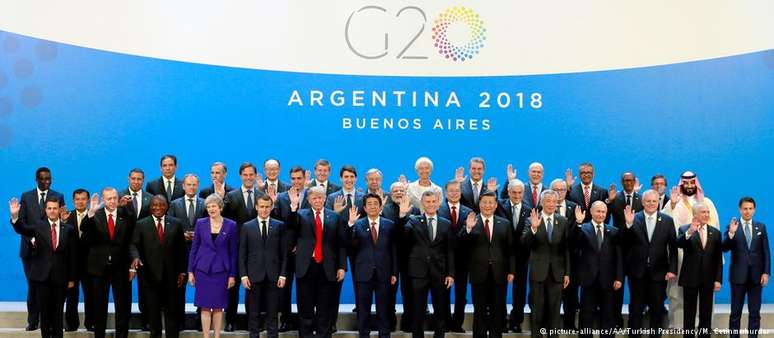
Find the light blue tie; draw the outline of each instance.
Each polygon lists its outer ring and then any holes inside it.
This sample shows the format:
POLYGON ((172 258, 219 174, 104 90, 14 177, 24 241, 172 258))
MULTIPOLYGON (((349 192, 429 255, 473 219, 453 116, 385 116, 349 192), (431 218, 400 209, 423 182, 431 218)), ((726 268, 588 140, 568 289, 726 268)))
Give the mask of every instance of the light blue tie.
POLYGON ((649 243, 652 239, 653 233, 654 232, 655 224, 653 221, 653 216, 648 216, 648 218, 646 224, 648 236, 649 243))
POLYGON ((744 230, 745 232, 746 242, 748 249, 749 249, 751 245, 752 235, 750 227, 750 223, 748 220, 745 224, 744 230))

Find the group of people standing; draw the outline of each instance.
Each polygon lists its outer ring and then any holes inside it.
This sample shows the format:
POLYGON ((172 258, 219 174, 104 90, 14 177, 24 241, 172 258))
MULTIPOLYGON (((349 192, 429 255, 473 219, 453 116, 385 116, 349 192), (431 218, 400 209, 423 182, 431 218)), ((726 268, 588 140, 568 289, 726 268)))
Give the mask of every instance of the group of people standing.
POLYGON ((51 171, 43 166, 36 171, 36 188, 9 202, 12 226, 21 236, 21 255, 28 281, 28 331, 37 329, 39 319, 42 337, 56 337, 78 328, 79 283, 85 305, 85 327, 101 338, 105 335, 109 289, 114 295, 116 337, 127 337, 131 312, 132 282, 137 277, 141 317, 153 336, 177 337, 184 324, 186 282, 193 287, 203 335, 219 337, 222 326, 229 331, 242 328, 236 317, 240 284, 244 290, 249 335, 257 337, 264 327, 271 338, 280 332, 297 329, 301 337, 329 337, 335 332, 344 277, 350 273, 355 293, 358 333, 365 338, 372 331, 371 306, 375 300, 375 329, 384 338, 397 329, 396 298, 400 290, 404 309, 399 328, 421 338, 427 322, 428 295, 432 298, 434 336, 441 337, 447 332, 462 332, 469 284, 474 308, 473 337, 500 337, 505 331, 521 332, 525 306, 529 304, 531 336, 556 335, 562 329, 588 337, 596 327, 603 336, 613 336, 615 328, 629 328, 634 336, 643 333, 658 337, 666 314, 669 327, 683 329, 686 335, 710 335, 714 295, 722 284, 723 251, 731 251, 730 273, 732 308, 729 327, 738 333, 745 295, 748 299, 749 329, 754 335, 760 327, 761 288, 768 284, 770 256, 765 224, 753 219, 757 205, 751 196, 739 200, 740 219, 733 218, 725 231, 720 231, 718 213, 693 172, 684 172, 669 193, 664 175, 653 175, 650 189, 643 191, 634 173, 622 173, 620 192, 614 183, 607 189, 593 183, 594 169, 590 162, 579 165, 579 183, 568 168, 564 178, 543 184, 543 166, 536 162, 529 165, 526 183, 509 164, 503 188, 494 177, 484 181, 485 161, 475 156, 468 162, 468 176, 462 166, 442 187, 432 182, 433 161, 423 156, 414 163, 418 179, 410 183, 403 175, 384 192, 382 172, 375 168, 366 171, 366 189, 356 188, 358 170, 345 164, 339 171, 341 187, 329 181, 331 165, 325 159, 314 162, 313 172, 296 165, 289 170, 290 184, 279 180, 280 162, 273 158, 263 162, 264 179, 255 165, 247 162, 239 166, 240 187, 234 188, 225 183, 226 165, 217 161, 211 167, 212 185, 200 191, 196 174, 176 177, 177 157, 165 154, 160 161, 162 176, 143 187, 145 172, 137 167, 129 172, 128 187, 121 192, 109 186, 92 195, 83 188, 72 192, 73 211, 66 209, 63 195, 51 189, 51 171), (628 279, 629 321, 625 327, 621 313, 624 285, 628 279), (291 312, 291 296, 295 282, 298 316, 291 312), (512 287, 511 312, 507 312, 507 288, 512 287), (649 315, 650 328, 642 328, 645 309, 649 315))

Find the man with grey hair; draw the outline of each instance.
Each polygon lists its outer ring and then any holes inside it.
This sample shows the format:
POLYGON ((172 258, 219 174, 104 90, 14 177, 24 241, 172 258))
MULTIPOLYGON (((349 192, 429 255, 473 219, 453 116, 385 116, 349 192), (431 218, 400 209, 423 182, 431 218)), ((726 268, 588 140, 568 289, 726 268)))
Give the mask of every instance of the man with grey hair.
POLYGON ((528 184, 525 188, 524 192, 526 195, 525 201, 527 205, 531 208, 535 208, 539 203, 538 199, 541 193, 546 189, 542 182, 544 175, 544 170, 543 165, 539 162, 533 162, 529 165, 528 172, 529 180, 528 184))
MULTIPOLYGON (((526 288, 527 272, 529 252, 515 240, 514 250, 515 262, 515 277, 512 286, 512 301, 513 307, 510 313, 510 319, 508 323, 508 327, 512 332, 521 333, 521 327, 524 317, 524 307, 526 303, 526 288)), ((509 182, 508 186, 509 198, 500 201, 496 213, 497 215, 510 221, 514 234, 514 238, 518 238, 528 226, 529 217, 531 209, 523 199, 524 195, 525 187, 524 183, 518 179, 514 179, 509 182)))
POLYGON ((225 198, 226 194, 234 189, 234 188, 226 183, 225 180, 227 173, 227 168, 225 163, 217 161, 212 164, 210 170, 210 175, 212 184, 208 187, 201 190, 198 196, 202 199, 206 199, 210 194, 217 193, 221 198, 225 198))
POLYGON ((264 161, 263 168, 265 177, 265 181, 262 183, 263 191, 271 196, 274 196, 282 192, 287 191, 290 187, 289 183, 284 182, 279 179, 280 171, 280 163, 278 159, 271 158, 264 161))

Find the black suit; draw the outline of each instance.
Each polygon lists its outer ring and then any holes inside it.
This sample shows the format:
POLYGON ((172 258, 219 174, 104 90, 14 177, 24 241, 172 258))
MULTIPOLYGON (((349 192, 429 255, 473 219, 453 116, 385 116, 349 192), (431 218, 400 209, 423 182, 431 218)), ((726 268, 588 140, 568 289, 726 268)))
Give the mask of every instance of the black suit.
POLYGON ((593 183, 590 193, 590 197, 588 205, 585 202, 585 198, 582 184, 580 182, 570 187, 566 198, 580 206, 585 213, 585 217, 583 223, 589 222, 591 219, 591 214, 590 209, 592 204, 596 201, 605 201, 608 197, 608 190, 593 183))
MULTIPOLYGON (((341 190, 341 187, 337 185, 329 180, 327 181, 327 185, 325 188, 326 192, 326 196, 329 195, 334 192, 341 190)), ((313 179, 311 183, 308 187, 312 187, 317 186, 317 181, 313 179)))
MULTIPOLYGON (((251 197, 254 204, 247 206, 246 201, 241 186, 227 193, 224 199, 224 203, 223 216, 235 221, 237 225, 237 231, 240 232, 243 224, 256 218, 257 213, 254 205, 257 198, 265 194, 253 185, 251 197)), ((226 323, 237 327, 237 307, 239 303, 239 287, 229 288, 229 305, 226 310, 226 323)), ((247 303, 247 296, 245 296, 245 303, 247 303)))
POLYGON ((169 203, 180 197, 184 196, 183 181, 176 176, 174 182, 172 196, 168 196, 166 188, 166 184, 163 176, 151 181, 146 184, 146 188, 145 190, 153 196, 158 195, 162 195, 166 197, 168 202, 169 203))
POLYGON ((35 254, 29 257, 30 268, 28 274, 29 278, 34 284, 37 291, 38 303, 41 309, 40 320, 42 337, 62 337, 63 309, 65 296, 68 282, 74 282, 76 278, 77 250, 77 236, 71 226, 59 222, 59 226, 56 249, 54 249, 51 233, 52 224, 47 220, 35 220, 34 223, 28 224, 20 217, 12 226, 16 232, 22 235, 36 238, 36 245, 35 254))
MULTIPOLYGON (((119 193, 119 197, 127 195, 132 197, 134 199, 129 203, 133 203, 135 220, 139 220, 149 216, 150 214, 150 206, 152 198, 151 193, 142 190, 139 201, 134 201, 135 195, 134 197, 128 187, 119 193)), ((137 278, 138 282, 137 294, 138 306, 140 313, 141 325, 145 328, 148 324, 148 316, 149 310, 147 304, 148 301, 146 293, 146 289, 140 286, 144 277, 142 274, 138 274, 137 278)))
POLYGON ((679 235, 677 239, 677 246, 683 249, 683 258, 679 278, 679 285, 683 287, 684 307, 684 330, 696 330, 695 324, 697 301, 699 306, 699 329, 706 329, 707 335, 699 335, 709 337, 713 306, 714 282, 721 283, 723 270, 722 253, 722 243, 720 230, 708 225, 703 225, 707 229, 706 244, 702 247, 699 229, 688 238, 687 233, 690 225, 683 225, 679 230, 679 235))
MULTIPOLYGON (((135 211, 135 216, 137 220, 150 216, 150 206, 153 195, 147 191, 143 191, 141 195, 141 199, 139 214, 135 205, 134 209, 135 211)), ((126 195, 132 196, 130 189, 126 188, 120 192, 119 197, 126 195)))
MULTIPOLYGON (((281 314, 281 322, 290 326, 296 326, 297 318, 293 317, 291 303, 293 286, 295 278, 295 253, 290 247, 287 253, 287 266, 291 268, 286 269, 286 282, 285 286, 281 291, 279 311, 281 314)), ((286 225, 289 224, 289 218, 291 214, 290 199, 287 191, 278 194, 270 217, 283 221, 286 225)), ((306 188, 300 194, 300 205, 299 209, 306 209, 310 207, 306 193, 306 188)))
MULTIPOLYGON (((667 215, 659 212, 653 215, 655 223, 651 237, 649 238, 646 223, 646 215, 642 212, 637 212, 631 227, 624 226, 622 246, 628 247, 624 262, 627 269, 630 296, 629 309, 629 327, 633 330, 639 330, 643 324, 642 316, 644 305, 648 305, 650 321, 650 327, 657 330, 663 325, 663 306, 666 295, 667 282, 664 278, 669 271, 677 276, 677 253, 675 229, 673 219, 667 215)), ((657 334, 651 336, 661 336, 657 334)))
MULTIPOLYGON (((276 193, 280 194, 279 193, 287 191, 292 187, 291 185, 278 179, 276 182, 276 193)), ((269 180, 265 180, 263 189, 262 189, 264 193, 268 194, 270 186, 269 180)))
POLYGON ((131 261, 129 249, 132 239, 135 223, 134 211, 130 203, 125 207, 119 207, 116 211, 114 237, 110 237, 108 227, 108 217, 104 208, 97 210, 93 217, 88 217, 82 221, 81 228, 90 246, 87 262, 87 272, 93 277, 94 299, 95 305, 94 312, 95 336, 99 338, 104 337, 107 318, 108 294, 109 290, 112 286, 115 306, 115 317, 116 337, 127 337, 131 305, 131 284, 128 279, 128 272, 131 261))
MULTIPOLYGON (((527 278, 529 251, 524 248, 518 240, 515 240, 513 244, 515 264, 515 276, 512 285, 512 303, 513 307, 510 316, 509 326, 513 327, 520 326, 523 321, 524 315, 524 307, 526 303, 527 278)), ((496 213, 500 217, 510 220, 514 234, 514 238, 519 238, 525 227, 529 227, 529 218, 531 209, 525 201, 520 202, 519 216, 514 217, 513 210, 513 204, 510 199, 500 200, 496 213)))
POLYGON ((287 231, 284 222, 274 219, 264 220, 259 223, 258 219, 254 219, 244 224, 240 233, 238 265, 241 279, 247 278, 250 282, 250 289, 246 291, 248 300, 246 304, 248 319, 248 329, 251 336, 259 335, 260 311, 261 305, 265 305, 266 317, 266 327, 268 337, 278 337, 277 314, 281 295, 281 291, 277 286, 279 278, 286 276, 288 251, 287 231))
MULTIPOLYGON (((570 254, 569 253, 570 262, 570 282, 568 286, 562 290, 562 308, 564 313, 562 318, 564 329, 576 329, 576 315, 580 307, 579 296, 578 272, 580 269, 580 253, 576 246, 569 246, 570 254)), ((577 204, 565 198, 564 205, 558 204, 556 213, 564 216, 567 220, 567 224, 571 227, 577 225, 575 217, 575 209, 577 204)))
MULTIPOLYGON (((88 241, 78 232, 80 228, 78 222, 77 211, 73 209, 66 223, 70 225, 74 230, 78 242, 77 249, 77 259, 80 264, 77 264, 77 274, 75 282, 75 287, 67 290, 66 301, 66 310, 65 314, 66 320, 66 328, 77 329, 79 326, 79 321, 78 304, 80 296, 79 283, 83 293, 84 313, 84 327, 89 328, 93 328, 93 305, 94 307, 92 281, 86 270, 86 264, 88 252, 88 241)), ((84 211, 83 219, 87 218, 87 211, 84 211)))
MULTIPOLYGON (((205 199, 212 194, 216 192, 213 185, 211 185, 201 190, 200 189, 199 196, 200 198, 205 199)), ((225 193, 227 194, 234 189, 233 187, 227 184, 225 184, 224 189, 225 193)))
POLYGON ((150 216, 137 221, 130 250, 132 259, 140 259, 143 265, 139 268, 138 273, 144 277, 138 280, 139 287, 145 290, 151 337, 161 337, 162 328, 161 313, 164 308, 165 337, 177 337, 181 318, 179 318, 179 288, 177 284, 179 276, 187 272, 187 249, 184 234, 184 229, 180 220, 173 217, 164 217, 163 225, 163 240, 161 239, 157 228, 159 220, 154 216, 150 216))
MULTIPOLYGON (((38 296, 34 286, 29 277, 29 269, 31 268, 29 258, 35 254, 35 247, 31 244, 32 237, 22 235, 20 241, 20 250, 19 254, 22 261, 27 283, 27 320, 29 326, 37 326, 39 321, 39 315, 41 310, 38 304, 38 296)), ((20 200, 21 206, 19 213, 19 218, 27 224, 34 224, 40 220, 45 220, 44 203, 40 204, 41 197, 36 189, 22 193, 20 200)), ((58 198, 64 206, 64 196, 60 193, 50 189, 46 192, 44 200, 50 196, 58 198)))
MULTIPOLYGON (((397 301, 397 292, 399 288, 402 296, 403 308, 403 314, 401 318, 401 329, 408 332, 412 330, 413 312, 413 302, 412 295, 411 280, 408 276, 408 258, 409 248, 399 232, 399 238, 396 244, 398 261, 399 277, 399 282, 390 286, 390 304, 389 309, 395 309, 395 305, 397 301)), ((384 205, 380 216, 390 220, 394 223, 398 225, 400 217, 399 206, 390 198, 385 196, 384 205)), ((391 328, 397 323, 397 315, 393 312, 391 319, 391 328)), ((419 215, 420 211, 416 208, 412 207, 409 215, 419 215)))
POLYGON ((539 328, 558 329, 560 325, 560 304, 563 282, 563 278, 570 275, 569 242, 568 236, 569 226, 565 217, 555 213, 552 216, 553 227, 550 242, 545 222, 541 213, 541 224, 534 235, 530 227, 525 227, 521 237, 521 243, 530 250, 529 264, 530 268, 530 284, 531 328, 532 336, 539 336, 539 328))
POLYGON ((437 214, 434 217, 435 235, 431 241, 427 215, 416 215, 408 216, 400 220, 403 241, 408 253, 407 275, 411 279, 413 316, 412 323, 414 337, 423 337, 425 314, 424 310, 427 306, 427 294, 431 293, 436 324, 434 332, 435 337, 443 337, 446 327, 446 321, 449 317, 449 294, 444 283, 445 277, 455 277, 455 267, 454 250, 456 237, 448 220, 437 214))
POLYGON ((334 299, 337 283, 336 279, 337 269, 346 269, 345 223, 341 222, 341 217, 332 210, 324 209, 324 215, 321 219, 323 228, 322 239, 322 261, 318 264, 313 257, 316 240, 315 230, 316 226, 314 209, 303 209, 291 213, 288 224, 291 231, 291 246, 296 248, 295 272, 298 280, 297 295, 301 324, 299 333, 303 337, 310 337, 315 334, 320 337, 331 337, 330 331, 332 314, 330 312, 334 299))
MULTIPOLYGON (((467 291, 469 279, 470 251, 468 247, 456 240, 453 246, 454 254, 455 271, 453 289, 454 287, 454 309, 453 314, 447 321, 447 327, 454 329, 458 329, 462 328, 465 316, 465 308, 467 304, 467 291)), ((469 208, 459 203, 456 220, 452 217, 449 203, 445 199, 438 210, 438 215, 450 221, 451 227, 451 233, 456 237, 465 227, 465 222, 469 213, 474 211, 469 208)), ((447 293, 451 294, 451 290, 447 288, 447 293)), ((451 300, 451 296, 447 299, 451 300)))
POLYGON ((472 290, 474 309, 473 337, 501 337, 504 325, 503 316, 506 310, 507 280, 507 275, 515 273, 514 247, 513 232, 510 222, 506 219, 494 215, 489 227, 491 234, 491 241, 485 233, 485 223, 480 214, 477 218, 477 223, 469 233, 464 228, 460 233, 463 243, 471 249, 469 273, 472 290))
MULTIPOLYGON (((623 283, 623 260, 620 243, 621 239, 621 230, 603 223, 596 225, 591 222, 572 227, 571 233, 572 243, 580 252, 580 263, 583 268, 578 272, 581 294, 580 328, 590 330, 594 328, 595 318, 599 318, 599 328, 611 330, 615 327, 614 292, 613 283, 617 281, 623 283), (602 235, 601 244, 599 236, 600 231, 602 235)), ((602 335, 612 337, 612 334, 602 335)))
MULTIPOLYGON (((608 203, 608 218, 611 219, 611 224, 619 229, 623 229, 625 226, 625 219, 624 212, 627 205, 631 205, 632 209, 635 213, 643 210, 642 200, 640 194, 634 191, 630 192, 630 202, 627 204, 625 191, 618 191, 615 199, 614 199, 608 203)), ((616 311, 616 324, 621 327, 623 326, 623 317, 621 309, 622 309, 624 288, 615 291, 615 300, 614 311, 616 311)), ((622 253, 625 257, 628 252, 628 247, 622 247, 622 253)))

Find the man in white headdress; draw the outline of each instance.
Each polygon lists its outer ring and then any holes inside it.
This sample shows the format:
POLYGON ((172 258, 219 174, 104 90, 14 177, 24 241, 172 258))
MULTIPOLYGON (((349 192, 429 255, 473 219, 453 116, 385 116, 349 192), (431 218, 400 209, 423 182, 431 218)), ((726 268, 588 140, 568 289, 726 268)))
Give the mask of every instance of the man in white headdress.
MULTIPOLYGON (((708 224, 719 229, 719 217, 716 208, 713 203, 708 197, 704 196, 704 192, 695 173, 691 171, 686 171, 681 175, 679 185, 672 187, 669 201, 664 207, 662 212, 673 217, 676 230, 683 225, 690 224, 693 218, 693 206, 698 203, 704 204, 710 210, 710 216, 708 224)), ((669 311, 668 316, 670 328, 683 328, 683 294, 682 287, 678 286, 679 274, 678 278, 674 278, 668 282, 667 293, 669 301, 669 311)), ((678 266, 682 266, 683 253, 683 249, 678 249, 678 266)))

